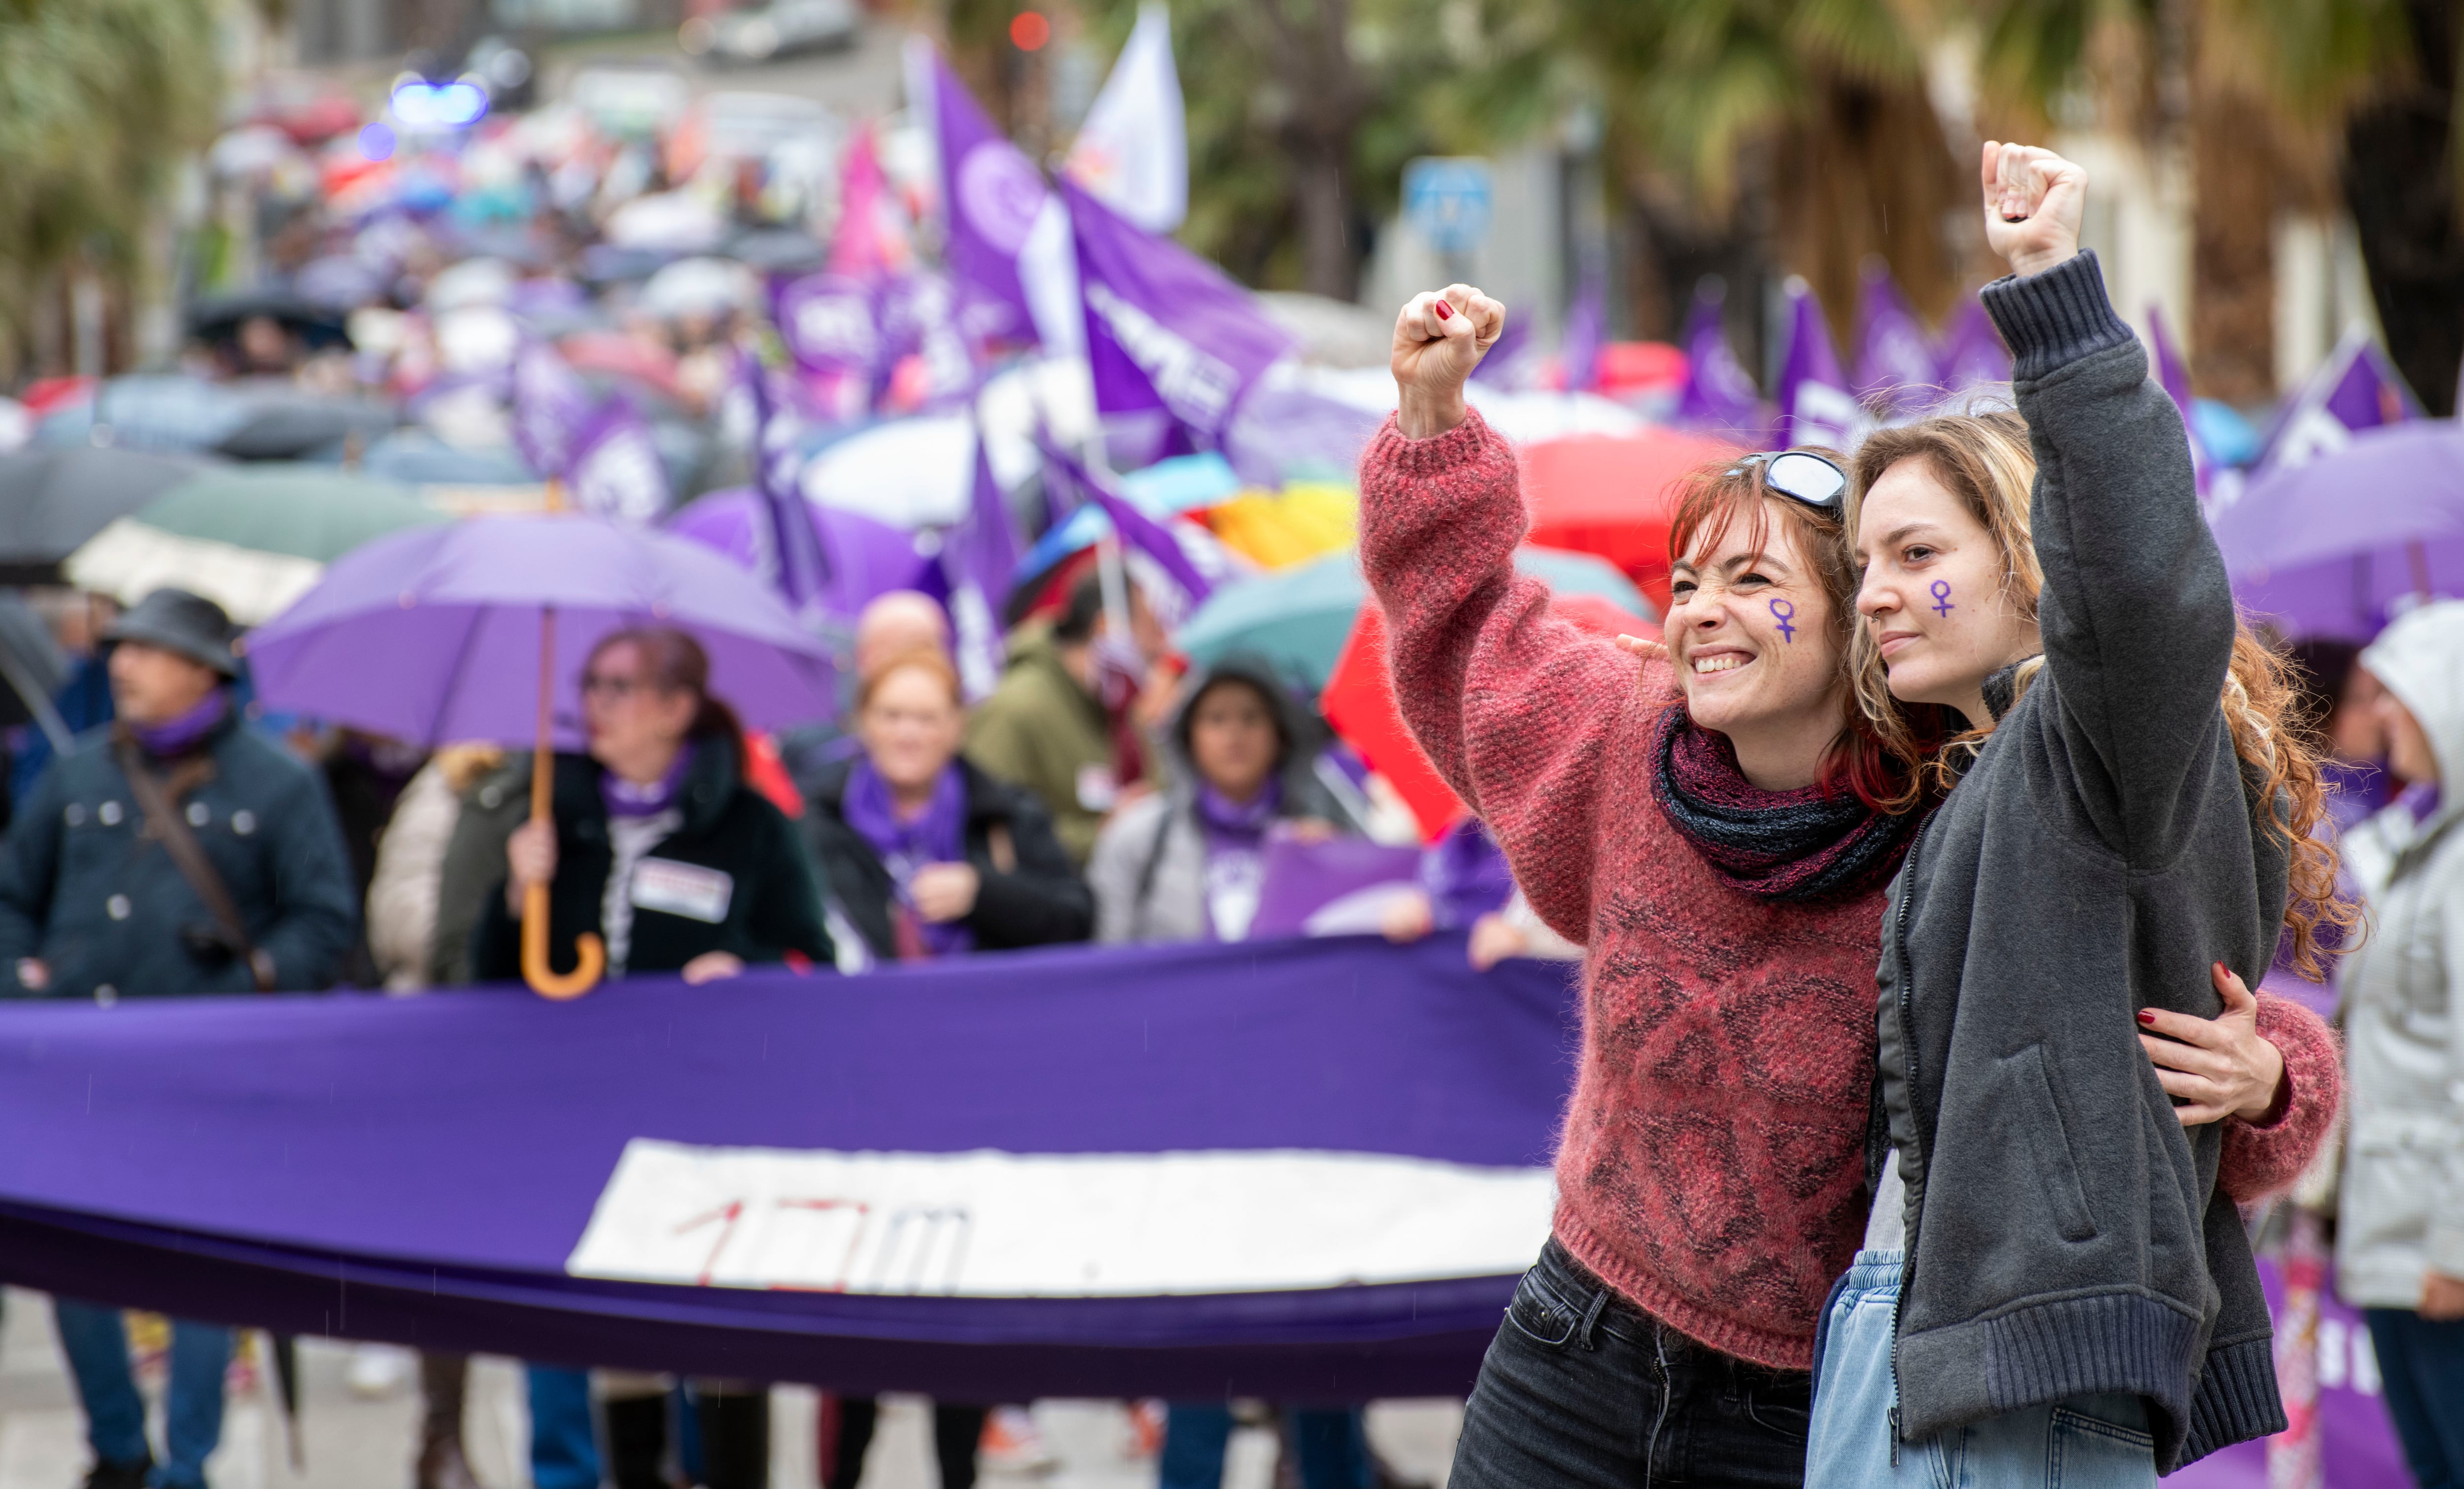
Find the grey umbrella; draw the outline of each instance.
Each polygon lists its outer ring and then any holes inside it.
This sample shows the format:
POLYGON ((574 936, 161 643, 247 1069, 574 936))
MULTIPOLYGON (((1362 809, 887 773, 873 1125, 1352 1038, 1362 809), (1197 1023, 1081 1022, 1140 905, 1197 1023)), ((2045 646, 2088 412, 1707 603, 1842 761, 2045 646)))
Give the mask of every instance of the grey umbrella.
POLYGON ((358 433, 363 445, 396 427, 400 420, 389 407, 359 400, 293 397, 269 399, 251 412, 245 421, 214 445, 216 453, 240 460, 293 460, 307 458, 358 433))
POLYGON ((134 512, 166 490, 207 467, 196 458, 90 447, 29 451, 0 455, 0 585, 57 583, 61 561, 115 520, 134 512))
POLYGON ((65 753, 75 743, 53 701, 64 678, 66 667, 46 625, 32 610, 14 596, 0 596, 0 727, 32 722, 43 730, 55 753, 65 753))

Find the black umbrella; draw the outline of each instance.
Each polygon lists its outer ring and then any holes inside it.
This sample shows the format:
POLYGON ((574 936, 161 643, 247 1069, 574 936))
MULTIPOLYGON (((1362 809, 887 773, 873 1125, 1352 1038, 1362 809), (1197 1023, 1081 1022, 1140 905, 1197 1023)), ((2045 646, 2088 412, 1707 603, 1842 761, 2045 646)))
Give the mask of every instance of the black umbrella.
POLYGON ((132 514, 165 491, 197 474, 208 463, 197 459, 107 448, 82 447, 0 455, 0 585, 57 584, 61 561, 117 518, 132 514))
POLYGON ((203 298, 191 307, 187 321, 191 336, 212 344, 232 341, 245 322, 261 317, 271 319, 300 338, 311 351, 350 344, 341 312, 286 290, 252 290, 203 298))
POLYGON ((376 404, 336 399, 289 398, 266 402, 214 447, 217 453, 240 460, 294 460, 309 457, 357 433, 364 445, 396 427, 399 421, 391 410, 376 404))

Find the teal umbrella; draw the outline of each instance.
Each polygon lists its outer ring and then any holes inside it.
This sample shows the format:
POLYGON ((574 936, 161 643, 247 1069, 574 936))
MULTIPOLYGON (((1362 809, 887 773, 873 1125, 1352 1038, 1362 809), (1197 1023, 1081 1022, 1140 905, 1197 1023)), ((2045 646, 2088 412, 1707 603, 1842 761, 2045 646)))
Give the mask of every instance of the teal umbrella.
MULTIPOLYGON (((1205 665, 1236 652, 1263 656, 1313 693, 1323 689, 1368 593, 1354 552, 1346 551, 1219 589, 1183 627, 1177 637, 1180 649, 1195 661, 1205 665)), ((1592 555, 1527 545, 1516 552, 1517 570, 1547 583, 1556 594, 1595 594, 1639 616, 1657 614, 1629 580, 1612 565, 1592 555)))

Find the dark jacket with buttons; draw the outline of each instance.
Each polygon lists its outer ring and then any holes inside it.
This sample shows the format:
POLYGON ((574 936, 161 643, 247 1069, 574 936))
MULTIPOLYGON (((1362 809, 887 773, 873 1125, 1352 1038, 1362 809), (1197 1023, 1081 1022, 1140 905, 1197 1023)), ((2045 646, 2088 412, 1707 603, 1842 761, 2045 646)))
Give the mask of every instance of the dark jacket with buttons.
MULTIPOLYGON (((94 731, 45 771, 16 815, 0 855, 0 994, 27 995, 15 972, 20 959, 38 958, 50 968, 47 995, 82 998, 247 992, 257 986, 247 963, 217 945, 215 918, 162 845, 149 837, 107 729, 94 731)), ((243 920, 253 945, 271 957, 276 989, 308 991, 331 985, 356 934, 358 919, 352 878, 331 806, 312 768, 231 718, 191 751, 210 763, 210 774, 176 802, 243 920)), ((157 763, 165 776, 179 766, 175 761, 157 763)))
MULTIPOLYGON (((794 951, 826 971, 836 965, 812 869, 791 824, 776 806, 742 781, 735 751, 713 740, 697 749, 677 792, 682 823, 646 856, 692 870, 715 871, 726 900, 714 918, 634 903, 626 969, 627 975, 673 973, 706 951, 727 951, 748 964, 777 964, 794 951)), ((615 860, 600 782, 603 767, 584 755, 558 755, 552 807, 557 827, 558 867, 550 891, 550 967, 561 974, 576 966, 576 940, 582 932, 604 935, 603 901, 615 860)), ((472 976, 485 982, 520 977, 520 925, 505 904, 503 857, 497 856, 495 887, 482 904, 472 945, 472 976)))

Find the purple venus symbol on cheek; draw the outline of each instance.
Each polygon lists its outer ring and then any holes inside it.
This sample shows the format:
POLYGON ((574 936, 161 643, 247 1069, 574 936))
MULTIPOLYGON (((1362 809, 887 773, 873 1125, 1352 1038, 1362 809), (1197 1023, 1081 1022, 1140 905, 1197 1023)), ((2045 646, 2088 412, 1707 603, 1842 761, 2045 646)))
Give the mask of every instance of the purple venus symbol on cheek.
POLYGON ((1930 584, 1929 592, 1934 596, 1936 603, 1931 607, 1938 615, 1947 616, 1949 611, 1956 608, 1949 599, 1950 586, 1947 580, 1938 579, 1930 584))
POLYGON ((1793 602, 1785 598, 1773 597, 1769 602, 1770 611, 1777 622, 1785 643, 1793 644, 1793 629, 1792 624, 1793 613, 1793 602))

